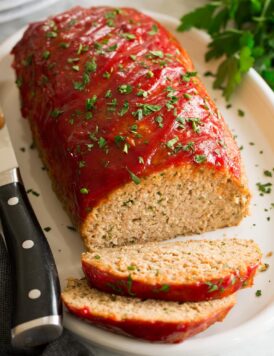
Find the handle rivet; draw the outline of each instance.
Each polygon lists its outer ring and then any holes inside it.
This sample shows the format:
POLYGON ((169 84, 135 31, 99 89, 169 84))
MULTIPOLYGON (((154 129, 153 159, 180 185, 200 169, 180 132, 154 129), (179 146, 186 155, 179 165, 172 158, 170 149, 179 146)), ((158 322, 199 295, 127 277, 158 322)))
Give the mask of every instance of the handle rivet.
POLYGON ((25 249, 29 249, 33 247, 34 246, 34 242, 31 240, 25 240, 24 242, 23 240, 22 247, 25 249))
POLYGON ((9 198, 7 202, 8 204, 8 205, 12 206, 13 205, 17 205, 19 201, 20 200, 16 197, 11 197, 13 198, 9 198))
POLYGON ((38 299, 41 295, 41 291, 37 289, 33 289, 29 291, 28 296, 30 299, 38 299))

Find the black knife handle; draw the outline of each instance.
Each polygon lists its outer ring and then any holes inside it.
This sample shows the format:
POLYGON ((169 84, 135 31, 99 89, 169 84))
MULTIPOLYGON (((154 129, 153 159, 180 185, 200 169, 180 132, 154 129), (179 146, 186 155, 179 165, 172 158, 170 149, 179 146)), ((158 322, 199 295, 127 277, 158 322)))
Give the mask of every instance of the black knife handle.
POLYGON ((12 341, 13 345, 20 348, 24 348, 36 346, 49 342, 60 336, 62 332, 60 290, 60 286, 57 271, 49 245, 36 217, 29 201, 23 185, 20 180, 19 171, 15 168, 10 176, 13 177, 12 182, 4 181, 0 179, 0 217, 3 231, 12 266, 13 292, 14 296, 14 305, 12 319, 12 341))

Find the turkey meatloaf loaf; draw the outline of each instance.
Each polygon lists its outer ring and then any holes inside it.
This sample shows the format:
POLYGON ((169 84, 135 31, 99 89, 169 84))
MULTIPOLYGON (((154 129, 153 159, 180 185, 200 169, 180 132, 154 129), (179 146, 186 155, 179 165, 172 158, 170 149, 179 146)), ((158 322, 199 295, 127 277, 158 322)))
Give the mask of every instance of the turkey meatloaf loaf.
POLYGON ((188 55, 173 36, 160 24, 137 10, 129 8, 94 7, 87 9, 77 7, 44 21, 31 24, 13 50, 17 84, 20 90, 23 116, 29 119, 35 141, 52 179, 54 188, 82 235, 87 247, 112 246, 140 242, 163 240, 182 234, 198 233, 238 224, 247 213, 250 196, 241 163, 240 153, 233 138, 220 113, 202 85, 188 55))

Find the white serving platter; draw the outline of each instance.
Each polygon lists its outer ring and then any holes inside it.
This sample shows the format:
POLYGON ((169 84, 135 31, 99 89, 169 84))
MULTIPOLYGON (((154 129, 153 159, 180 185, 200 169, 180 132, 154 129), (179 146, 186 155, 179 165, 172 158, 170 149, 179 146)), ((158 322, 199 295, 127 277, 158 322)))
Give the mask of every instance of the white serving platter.
MULTIPOLYGON (((274 96, 271 90, 263 80, 254 70, 250 70, 243 83, 233 98, 232 108, 228 109, 219 91, 213 91, 211 86, 212 78, 202 76, 207 70, 214 70, 216 64, 203 62, 208 40, 207 36, 197 30, 182 34, 175 31, 179 21, 170 17, 154 13, 148 13, 172 31, 190 54, 211 95, 216 101, 218 106, 243 149, 242 153, 252 194, 251 213, 239 226, 203 234, 203 238, 216 239, 223 236, 232 237, 251 238, 258 242, 265 256, 269 252, 274 250, 274 207, 270 205, 274 203, 274 187, 271 194, 260 196, 256 183, 265 183, 270 182, 274 185, 274 96), (273 177, 264 177, 263 170, 272 170, 273 177), (239 108, 246 114, 241 118, 237 113, 239 108)), ((206 331, 180 344, 174 345, 153 344, 113 334, 90 325, 64 312, 64 325, 88 343, 97 345, 125 355, 186 356, 206 356, 221 352, 241 342, 246 342, 274 327, 274 257, 265 257, 264 261, 270 264, 270 268, 265 272, 258 275, 253 288, 241 291, 238 295, 238 303, 222 324, 218 323, 206 331), (262 292, 262 296, 258 298, 254 294, 259 288, 262 292)), ((62 287, 66 285, 66 279, 71 276, 81 277, 80 255, 83 250, 81 240, 77 233, 68 229, 71 224, 59 201, 51 189, 50 181, 35 150, 29 148, 32 140, 27 121, 21 118, 19 97, 14 81, 14 73, 10 66, 12 59, 9 53, 14 44, 22 37, 23 29, 5 41, 0 47, 0 103, 3 107, 11 137, 26 188, 38 192, 39 196, 30 194, 29 197, 42 227, 52 227, 46 234, 56 260, 62 287)))

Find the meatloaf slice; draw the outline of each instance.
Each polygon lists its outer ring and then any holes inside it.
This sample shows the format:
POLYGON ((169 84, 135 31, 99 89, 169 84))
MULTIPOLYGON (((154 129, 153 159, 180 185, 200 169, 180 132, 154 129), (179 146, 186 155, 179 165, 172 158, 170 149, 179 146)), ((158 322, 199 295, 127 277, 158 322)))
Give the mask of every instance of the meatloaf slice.
POLYGON ((204 330, 217 321, 222 321, 228 312, 234 305, 236 301, 234 295, 218 300, 193 303, 181 303, 166 301, 158 301, 149 299, 143 300, 136 298, 130 298, 108 294, 88 287, 86 280, 81 280, 71 279, 62 295, 63 302, 71 313, 88 320, 95 325, 112 330, 112 331, 150 341, 154 341, 170 343, 177 343, 204 330))
POLYGON ((250 197, 241 163, 240 153, 233 138, 220 113, 202 85, 188 55, 172 35, 160 24, 135 9, 125 8, 95 7, 87 9, 77 7, 47 20, 31 24, 13 50, 15 69, 22 102, 22 113, 30 122, 34 139, 52 179, 54 188, 82 235, 87 247, 124 245, 130 243, 163 240, 179 235, 199 233, 227 226, 237 225, 248 212, 248 205, 250 197))
POLYGON ((262 255, 256 243, 250 240, 227 239, 219 240, 196 240, 180 242, 150 243, 143 245, 100 249, 82 255, 82 267, 88 281, 91 286, 106 292, 129 296, 185 302, 192 302, 223 298, 235 292, 242 287, 251 286, 262 255))

